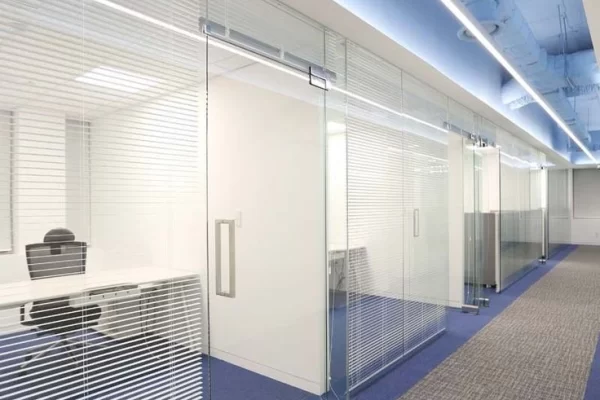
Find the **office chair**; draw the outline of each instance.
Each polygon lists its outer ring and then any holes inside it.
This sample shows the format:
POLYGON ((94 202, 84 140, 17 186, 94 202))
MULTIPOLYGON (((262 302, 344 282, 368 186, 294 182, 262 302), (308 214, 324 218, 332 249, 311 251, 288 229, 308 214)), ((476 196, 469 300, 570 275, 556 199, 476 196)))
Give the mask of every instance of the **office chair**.
MULTIPOLYGON (((24 361, 20 366, 22 370, 37 359, 59 348, 66 350, 73 362, 77 363, 76 351, 83 346, 80 342, 69 338, 69 334, 97 325, 101 310, 98 305, 88 305, 77 308, 70 306, 69 297, 62 297, 51 299, 34 301, 29 314, 31 320, 25 320, 25 305, 20 306, 21 325, 37 328, 38 337, 47 334, 59 336, 59 340, 41 349, 34 349, 27 354, 24 361)), ((39 243, 26 245, 26 255, 30 279, 49 279, 58 277, 85 273, 87 246, 85 242, 75 241, 75 235, 67 229, 58 228, 50 231, 44 236, 44 243, 39 243)))

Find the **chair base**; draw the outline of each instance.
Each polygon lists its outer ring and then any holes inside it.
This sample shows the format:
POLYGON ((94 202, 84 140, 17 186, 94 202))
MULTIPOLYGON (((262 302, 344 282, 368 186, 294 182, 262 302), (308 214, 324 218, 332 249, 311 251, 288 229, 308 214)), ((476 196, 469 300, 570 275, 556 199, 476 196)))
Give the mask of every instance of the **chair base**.
MULTIPOLYGON (((81 350, 84 346, 82 343, 69 338, 66 334, 60 335, 60 340, 59 340, 39 350, 35 350, 28 352, 23 363, 19 366, 21 374, 26 374, 27 371, 27 367, 39 359, 47 355, 57 349, 61 348, 68 353, 70 359, 76 366, 81 363, 79 361, 80 356, 78 356, 77 351, 81 350)), ((95 346, 103 346, 100 344, 95 344, 95 346)))

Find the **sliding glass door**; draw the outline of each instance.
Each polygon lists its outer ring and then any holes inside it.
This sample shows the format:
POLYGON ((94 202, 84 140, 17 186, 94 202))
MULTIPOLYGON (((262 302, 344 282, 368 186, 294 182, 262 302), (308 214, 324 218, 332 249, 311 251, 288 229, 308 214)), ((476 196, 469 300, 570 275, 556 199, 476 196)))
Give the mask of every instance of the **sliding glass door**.
POLYGON ((215 1, 210 3, 204 29, 207 34, 207 175, 208 271, 207 278, 209 318, 208 322, 209 392, 211 400, 222 400, 256 398, 291 400, 317 398, 326 391, 327 255, 326 243, 325 118, 324 32, 270 3, 262 1, 233 2, 227 5, 215 1), (270 14, 276 23, 264 23, 270 14))

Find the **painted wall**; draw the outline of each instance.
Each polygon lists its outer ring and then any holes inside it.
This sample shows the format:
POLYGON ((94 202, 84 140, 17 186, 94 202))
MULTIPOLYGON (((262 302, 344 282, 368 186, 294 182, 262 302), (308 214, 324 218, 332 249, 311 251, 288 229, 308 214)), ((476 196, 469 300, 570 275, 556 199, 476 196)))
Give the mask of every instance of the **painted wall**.
POLYGON ((94 259, 99 265, 116 270, 137 267, 162 267, 201 271, 205 263, 205 252, 200 244, 205 243, 204 214, 204 147, 199 112, 200 90, 192 88, 178 91, 145 103, 117 111, 91 121, 90 167, 91 171, 91 240, 94 252, 94 259))
MULTIPOLYGON (((514 111, 503 105, 501 99, 501 91, 503 76, 503 69, 478 43, 468 43, 457 39, 459 24, 438 0, 334 0, 436 68, 441 72, 521 127, 543 143, 551 147, 562 145, 553 138, 554 124, 536 104, 514 111)), ((563 152, 563 147, 553 147, 563 152)))
MULTIPOLYGON (((576 200, 577 193, 574 193, 573 188, 573 170, 569 170, 569 207, 570 211, 569 213, 571 225, 571 235, 570 239, 572 244, 589 245, 600 245, 600 218, 574 218, 573 205, 576 200)), ((600 209, 600 204, 598 206, 600 209)))

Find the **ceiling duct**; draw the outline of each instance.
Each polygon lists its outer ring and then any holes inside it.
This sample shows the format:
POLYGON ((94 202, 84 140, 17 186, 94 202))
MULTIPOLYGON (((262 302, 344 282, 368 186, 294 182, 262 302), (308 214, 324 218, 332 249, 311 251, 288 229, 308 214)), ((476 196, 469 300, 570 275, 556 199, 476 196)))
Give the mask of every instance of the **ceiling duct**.
MULTIPOLYGON (((540 92, 580 139, 588 143, 590 142, 590 136, 585 126, 579 119, 568 98, 585 91, 595 90, 590 85, 600 85, 600 76, 593 52, 588 50, 568 55, 549 55, 538 43, 529 25, 513 0, 461 0, 481 23, 488 21, 498 21, 499 30, 492 36, 507 59, 521 71, 531 86, 540 92), (483 22, 480 18, 486 18, 483 22)), ((517 109, 533 102, 533 98, 513 79, 502 88, 502 101, 512 109, 517 109)))

